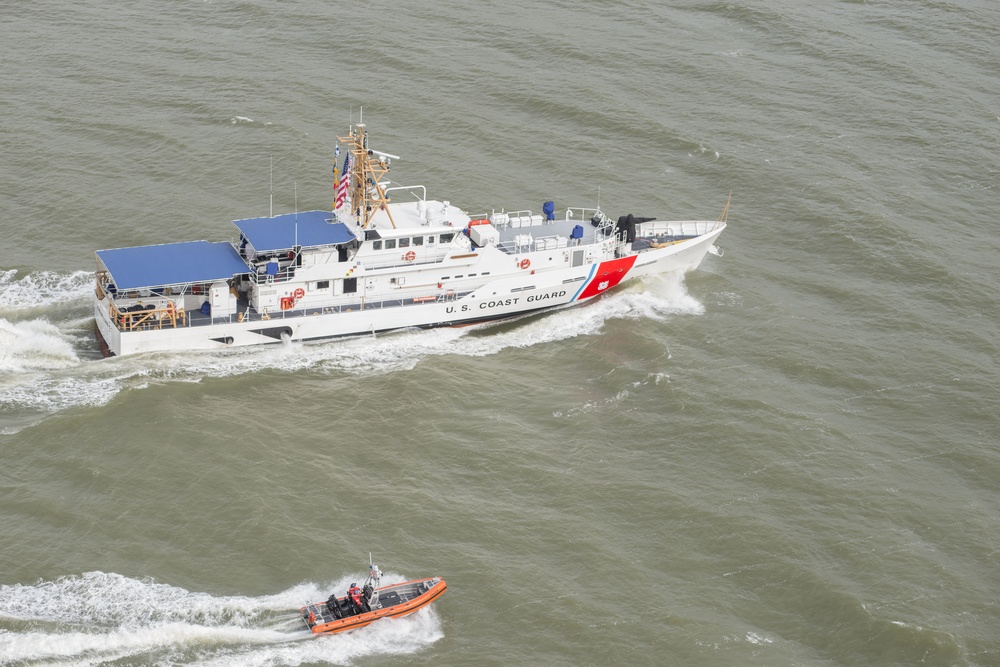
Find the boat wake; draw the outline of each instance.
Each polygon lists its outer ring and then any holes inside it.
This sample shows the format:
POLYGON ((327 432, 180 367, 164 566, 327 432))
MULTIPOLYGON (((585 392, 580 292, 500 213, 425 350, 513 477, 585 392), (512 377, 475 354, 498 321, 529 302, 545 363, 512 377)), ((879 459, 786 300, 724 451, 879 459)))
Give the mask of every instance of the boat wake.
POLYGON ((424 359, 445 355, 482 356, 599 333, 609 320, 626 318, 664 321, 675 314, 700 314, 704 307, 686 292, 681 276, 658 275, 607 294, 581 308, 568 308, 527 320, 513 329, 488 325, 402 332, 346 339, 240 348, 218 352, 179 352, 100 360, 93 332, 93 318, 79 303, 89 303, 92 275, 82 271, 66 276, 44 272, 17 279, 11 270, 0 275, 0 433, 9 435, 65 410, 106 405, 121 392, 165 383, 192 382, 272 371, 359 375, 374 375, 412 369, 424 359), (453 342, 464 337, 460 347, 453 342))
POLYGON ((440 621, 432 609, 424 609, 406 618, 380 622, 353 633, 316 637, 304 628, 296 610, 307 600, 323 597, 331 590, 346 590, 348 579, 324 585, 302 584, 275 595, 259 597, 219 597, 111 573, 91 572, 32 585, 0 586, 0 664, 40 663, 66 665, 189 663, 209 665, 297 665, 305 663, 348 664, 366 656, 414 653, 443 637, 440 621))

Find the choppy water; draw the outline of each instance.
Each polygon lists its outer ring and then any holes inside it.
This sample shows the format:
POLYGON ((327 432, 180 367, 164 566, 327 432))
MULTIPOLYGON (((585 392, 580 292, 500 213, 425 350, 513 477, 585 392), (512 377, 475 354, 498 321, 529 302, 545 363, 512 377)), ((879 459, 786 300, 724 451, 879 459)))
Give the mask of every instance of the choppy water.
POLYGON ((7 6, 0 17, 0 583, 0 664, 17 665, 627 664, 646 665, 1000 665, 1000 453, 996 210, 1000 147, 1000 8, 991 2, 611 2, 363 3, 201 1, 67 4, 44 0, 7 6), (362 107, 374 142, 400 159, 393 175, 469 210, 600 203, 608 212, 683 218, 715 218, 732 190, 730 226, 698 273, 645 280, 583 307, 502 325, 223 353, 98 359, 89 304, 95 248, 232 236, 229 220, 267 213, 273 181, 274 212, 329 206, 333 144, 362 107), (311 639, 296 623, 296 607, 344 588, 366 569, 369 551, 394 578, 442 575, 450 591, 428 611, 344 636, 311 639))

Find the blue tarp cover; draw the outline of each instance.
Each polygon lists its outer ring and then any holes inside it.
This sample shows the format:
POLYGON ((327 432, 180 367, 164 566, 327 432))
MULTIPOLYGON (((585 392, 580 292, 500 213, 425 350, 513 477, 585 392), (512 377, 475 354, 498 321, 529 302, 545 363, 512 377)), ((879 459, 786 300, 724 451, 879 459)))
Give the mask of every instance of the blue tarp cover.
POLYGON ((107 268, 116 287, 121 290, 226 280, 238 274, 250 273, 250 269, 231 244, 227 242, 194 241, 190 242, 105 250, 99 250, 96 254, 107 268))
POLYGON ((351 241, 355 235, 341 222, 331 223, 332 213, 328 211, 317 210, 304 212, 279 215, 274 217, 254 218, 234 221, 235 225, 257 253, 294 249, 296 245, 304 247, 342 244, 351 241))

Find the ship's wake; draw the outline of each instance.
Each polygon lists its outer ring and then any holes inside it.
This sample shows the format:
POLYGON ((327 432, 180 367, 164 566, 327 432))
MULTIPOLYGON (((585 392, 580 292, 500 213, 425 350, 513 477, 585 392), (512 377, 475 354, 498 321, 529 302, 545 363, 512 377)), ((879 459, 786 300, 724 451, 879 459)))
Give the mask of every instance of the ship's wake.
POLYGON ((12 434, 51 415, 70 409, 105 405, 121 392, 170 382, 194 382, 270 371, 360 375, 373 375, 411 369, 428 357, 448 355, 481 356, 599 333, 608 320, 625 318, 664 321, 679 313, 700 314, 703 306, 687 293, 681 276, 657 276, 632 283, 581 307, 563 309, 530 319, 515 328, 488 326, 444 328, 306 343, 288 343, 215 352, 164 353, 100 360, 95 340, 89 302, 93 275, 80 271, 67 276, 45 272, 18 278, 13 271, 0 272, 0 369, 0 434, 12 434), (465 337, 461 345, 454 344, 457 339, 465 337))
POLYGON ((93 572, 30 585, 0 586, 0 664, 67 665, 195 663, 205 665, 298 665, 304 663, 348 664, 366 656, 414 653, 443 637, 440 621, 433 609, 425 609, 403 619, 384 620, 360 630, 340 635, 315 637, 305 629, 296 612, 305 602, 325 598, 330 590, 346 590, 348 579, 321 586, 305 583, 274 595, 259 597, 220 597, 109 573, 93 572))

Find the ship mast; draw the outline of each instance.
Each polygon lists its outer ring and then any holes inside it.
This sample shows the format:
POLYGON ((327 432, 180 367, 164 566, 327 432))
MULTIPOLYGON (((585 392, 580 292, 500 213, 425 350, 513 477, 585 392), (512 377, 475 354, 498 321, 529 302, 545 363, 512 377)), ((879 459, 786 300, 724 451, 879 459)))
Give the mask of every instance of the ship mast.
POLYGON ((379 210, 384 210, 393 228, 396 227, 388 206, 390 201, 380 180, 389 172, 389 162, 394 156, 369 149, 367 132, 364 123, 358 123, 350 132, 348 137, 338 137, 338 140, 346 144, 352 156, 350 173, 343 176, 350 179, 349 188, 351 203, 351 210, 355 219, 363 228, 367 228, 379 210))

